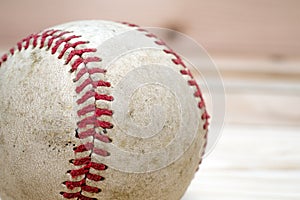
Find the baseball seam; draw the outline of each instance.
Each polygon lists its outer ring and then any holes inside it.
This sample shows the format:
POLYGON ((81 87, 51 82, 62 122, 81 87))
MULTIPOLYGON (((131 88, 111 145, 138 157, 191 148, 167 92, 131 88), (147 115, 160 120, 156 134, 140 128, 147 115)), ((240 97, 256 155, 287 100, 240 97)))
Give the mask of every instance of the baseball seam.
POLYGON ((112 101, 113 97, 106 94, 96 92, 96 89, 100 87, 110 87, 110 83, 104 80, 93 80, 92 75, 97 73, 106 74, 105 70, 96 67, 92 68, 88 68, 87 65, 92 62, 96 63, 102 60, 98 57, 84 56, 97 51, 97 49, 91 48, 79 48, 80 46, 89 43, 88 41, 78 41, 71 43, 72 40, 80 38, 82 36, 73 35, 72 32, 57 30, 47 30, 37 34, 33 34, 25 38, 17 43, 16 47, 11 48, 8 53, 3 55, 0 60, 0 66, 16 53, 18 51, 26 50, 30 47, 43 49, 52 53, 50 54, 58 54, 57 59, 65 59, 65 65, 71 66, 70 73, 76 72, 76 77, 73 82, 82 82, 76 87, 75 92, 82 97, 77 100, 77 105, 81 108, 77 111, 77 115, 82 118, 77 124, 77 128, 75 132, 75 137, 79 139, 84 139, 91 137, 92 141, 78 146, 73 149, 74 153, 90 152, 88 156, 76 158, 69 161, 77 168, 66 171, 71 176, 70 180, 61 183, 70 191, 60 193, 64 198, 69 199, 74 198, 82 200, 96 200, 96 198, 91 198, 83 195, 83 192, 88 193, 97 193, 102 192, 100 188, 87 185, 87 180, 98 182, 104 180, 104 177, 90 172, 91 168, 97 171, 105 170, 108 168, 105 164, 92 162, 91 157, 93 153, 103 157, 110 156, 108 151, 94 147, 95 140, 106 143, 113 142, 106 134, 108 129, 111 129, 113 126, 110 122, 102 120, 98 120, 98 117, 105 116, 112 116, 112 110, 97 107, 95 102, 99 100, 106 101, 112 101), (84 103, 91 99, 94 100, 92 104, 86 105, 84 103), (100 133, 96 132, 96 128, 101 128, 102 132, 100 133), (76 192, 71 192, 76 188, 80 188, 80 191, 76 192), (85 90, 90 85, 93 87, 86 92, 85 90), (80 70, 78 68, 83 65, 80 70), (85 78, 87 73, 88 78, 85 78), (93 128, 86 128, 91 126, 93 128), (82 179, 78 181, 81 176, 82 179), (92 115, 86 116, 92 113, 92 115))
MULTIPOLYGON (((195 90, 194 96, 195 98, 199 98, 198 107, 200 110, 204 110, 201 116, 201 119, 204 120, 204 124, 202 128, 205 130, 204 139, 204 143, 202 147, 203 149, 199 163, 199 165, 201 164, 203 157, 205 153, 205 149, 207 145, 207 138, 209 123, 209 119, 210 117, 206 109, 205 101, 204 100, 203 95, 197 82, 194 78, 191 72, 186 65, 180 56, 173 50, 163 41, 156 36, 155 34, 151 33, 150 33, 146 30, 135 24, 130 23, 126 22, 119 22, 121 23, 128 26, 136 29, 136 30, 144 33, 146 37, 153 38, 154 38, 154 42, 158 45, 164 47, 163 52, 171 55, 175 57, 171 60, 175 65, 179 65, 183 68, 180 70, 180 74, 184 76, 188 76, 189 80, 187 81, 189 86, 194 87, 196 91, 195 90)), ((197 167, 196 172, 198 169, 197 167)))
POLYGON ((194 78, 192 74, 180 56, 174 51, 169 47, 168 47, 166 43, 160 39, 154 34, 150 33, 145 29, 142 28, 135 24, 125 22, 121 22, 121 23, 130 27, 134 27, 137 31, 144 32, 147 37, 155 39, 155 43, 160 46, 164 46, 166 48, 162 50, 164 51, 164 53, 173 55, 175 57, 171 60, 175 65, 179 65, 183 67, 183 69, 179 71, 181 74, 185 76, 185 75, 189 76, 190 80, 188 80, 188 84, 193 87, 195 87, 196 91, 193 96, 200 99, 198 103, 198 107, 201 109, 205 109, 201 117, 201 119, 205 121, 204 126, 203 124, 203 129, 207 131, 209 124, 208 120, 210 117, 207 112, 205 108, 205 102, 202 93, 198 84, 194 78))

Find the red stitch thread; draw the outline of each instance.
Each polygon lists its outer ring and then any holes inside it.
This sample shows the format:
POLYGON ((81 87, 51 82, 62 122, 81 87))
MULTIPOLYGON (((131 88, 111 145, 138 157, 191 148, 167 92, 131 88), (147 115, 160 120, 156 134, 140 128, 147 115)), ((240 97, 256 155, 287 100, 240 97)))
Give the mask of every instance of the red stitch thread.
POLYGON ((113 128, 113 124, 111 123, 110 122, 97 120, 96 123, 95 127, 96 125, 96 127, 100 127, 104 129, 112 129, 113 128))
POLYGON ((74 164, 75 166, 79 166, 89 164, 91 161, 91 157, 88 156, 88 157, 79 158, 71 160, 70 162, 74 164))
POLYGON ((154 42, 157 43, 155 44, 166 46, 166 43, 165 42, 161 40, 158 40, 154 42))
POLYGON ((101 156, 106 157, 110 155, 109 152, 105 151, 107 150, 96 148, 94 148, 93 151, 94 153, 101 156))
POLYGON ((8 55, 6 54, 4 54, 1 59, 2 59, 3 62, 7 61, 8 55))
POLYGON ((81 116, 86 114, 90 112, 94 112, 96 110, 95 106, 91 104, 91 105, 86 106, 80 110, 78 111, 77 112, 78 116, 81 116))
MULTIPOLYGON (((86 166, 83 167, 79 169, 73 170, 68 171, 68 173, 73 177, 71 178, 76 178, 76 177, 84 175, 89 172, 89 170, 90 168, 86 166)), ((70 182, 71 184, 71 181, 67 181, 70 182)))
POLYGON ((63 49, 61 51, 58 57, 60 59, 62 58, 66 51, 70 48, 74 49, 79 45, 86 44, 89 42, 87 41, 77 41, 79 42, 71 43, 67 43, 65 44, 63 49))
POLYGON ((92 180, 96 182, 98 182, 104 180, 104 177, 101 176, 96 174, 87 173, 86 175, 87 179, 92 180))
MULTIPOLYGON (((73 178, 75 178, 79 176, 84 175, 88 173, 89 173, 90 168, 93 168, 100 171, 106 170, 106 165, 102 164, 98 164, 101 165, 96 167, 94 166, 90 163, 89 163, 83 167, 79 169, 71 170, 68 172, 73 178)), ((88 175, 91 177, 92 177, 92 174, 88 175)), ((93 178, 97 179, 96 178, 95 175, 93 178)), ((101 179, 104 179, 102 176, 101 179)), ((73 181, 68 181, 71 182, 73 181)))
POLYGON ((10 52, 13 57, 15 51, 15 50, 16 49, 12 48, 8 51, 10 52))
POLYGON ((80 152, 89 151, 93 149, 94 148, 94 144, 92 142, 88 142, 88 143, 80 145, 74 148, 74 152, 76 153, 80 152))
POLYGON ((76 92, 79 93, 86 87, 91 84, 93 88, 96 88, 98 86, 109 87, 112 85, 108 82, 106 82, 102 80, 95 82, 96 81, 91 81, 93 80, 89 78, 87 79, 80 85, 76 87, 76 92))
POLYGON ((77 122, 78 127, 80 128, 84 128, 89 124, 90 124, 94 125, 96 120, 96 116, 94 115, 92 116, 90 116, 83 119, 81 121, 77 122))
MULTIPOLYGON (((105 178, 99 175, 89 173, 90 168, 93 168, 97 170, 106 170, 107 166, 103 164, 99 163, 90 162, 90 157, 86 157, 81 159, 77 159, 78 162, 77 164, 86 164, 85 166, 79 169, 73 170, 69 172, 73 178, 84 175, 86 176, 80 181, 68 181, 64 182, 67 188, 72 190, 73 189, 77 187, 80 187, 82 192, 83 191, 91 193, 97 193, 101 192, 101 189, 94 187, 86 185, 86 179, 92 180, 95 181, 101 181, 105 178)), ((77 193, 73 193, 61 192, 61 193, 65 198, 77 196, 81 198, 89 198, 82 195, 81 192, 77 193)), ((73 164, 76 164, 76 158, 74 161, 73 159, 73 164)))
POLYGON ((80 193, 82 192, 70 193, 62 192, 60 193, 64 198, 68 199, 72 199, 77 198, 79 200, 98 200, 95 198, 90 198, 85 196, 80 193))
POLYGON ((108 95, 104 94, 97 94, 96 92, 95 96, 96 100, 102 100, 109 101, 113 101, 114 97, 113 99, 113 96, 108 95))
MULTIPOLYGON (((176 53, 170 48, 166 45, 166 43, 158 38, 153 34, 149 33, 144 29, 140 28, 136 25, 124 22, 122 23, 131 27, 137 27, 136 31, 146 32, 145 36, 152 38, 156 38, 154 42, 158 45, 167 47, 163 50, 165 53, 173 55, 175 58, 172 59, 172 62, 177 65, 181 65, 181 66, 186 69, 182 70, 180 70, 181 75, 186 75, 190 77, 190 80, 188 80, 188 84, 196 88, 196 92, 194 94, 195 97, 200 98, 200 100, 198 104, 199 109, 205 109, 204 112, 201 117, 205 122, 204 121, 203 129, 206 130, 208 129, 209 124, 208 120, 210 117, 207 112, 205 108, 204 98, 203 97, 199 86, 195 80, 192 74, 178 54, 176 53)), ((205 140, 204 147, 203 145, 204 150, 200 159, 199 164, 201 163, 202 162, 202 158, 205 152, 205 148, 207 144, 207 131, 206 131, 205 136, 205 140)), ((198 164, 198 168, 195 170, 197 171, 199 167, 199 165, 198 164)))
POLYGON ((34 49, 37 45, 37 41, 40 36, 41 35, 35 34, 33 34, 32 38, 33 36, 33 44, 32 42, 34 49))
POLYGON ((70 193, 62 192, 59 194, 63 195, 64 198, 69 199, 76 198, 80 198, 80 196, 82 196, 80 192, 74 193, 70 193))
POLYGON ((92 81, 89 77, 88 79, 85 80, 81 85, 77 86, 75 91, 77 92, 75 93, 80 93, 83 89, 84 91, 84 88, 91 84, 94 89, 98 84, 97 83, 97 82, 92 81))
POLYGON ((23 42, 20 42, 20 44, 24 42, 25 42, 24 49, 28 49, 28 48, 30 44, 30 42, 33 38, 32 46, 33 44, 33 48, 36 47, 37 43, 37 39, 41 36, 37 34, 32 34, 26 38, 21 41, 23 42))
POLYGON ((113 115, 113 111, 111 110, 105 109, 97 108, 95 113, 97 117, 98 116, 99 117, 103 115, 112 116, 113 115))
POLYGON ((111 86, 110 82, 106 82, 102 80, 100 80, 99 82, 98 80, 97 86, 110 87, 111 86))
POLYGON ((43 48, 45 45, 45 43, 46 39, 50 36, 51 37, 56 33, 60 31, 58 30, 47 30, 49 31, 44 31, 46 32, 42 33, 40 47, 38 48, 43 48))
POLYGON ((124 22, 119 22, 125 25, 128 25, 130 27, 140 27, 137 25, 132 23, 124 22))
POLYGON ((82 186, 86 184, 86 180, 84 179, 83 179, 79 181, 75 181, 71 182, 73 181, 68 181, 64 182, 64 183, 68 189, 69 189, 73 190, 74 188, 82 186))
POLYGON ((101 163, 90 162, 89 165, 90 167, 96 170, 102 171, 100 170, 106 170, 107 168, 107 166, 101 163))
MULTIPOLYGON (((72 50, 66 60, 66 63, 69 63, 72 59, 73 57, 77 55, 77 56, 81 56, 82 54, 92 52, 96 52, 96 49, 92 48, 87 48, 89 49, 82 49, 76 50, 72 50)), ((92 61, 87 61, 90 62, 92 61)))
POLYGON ((77 104, 79 104, 79 105, 83 103, 89 99, 90 98, 95 96, 95 92, 93 91, 87 91, 81 98, 77 100, 77 104))
MULTIPOLYGON (((86 65, 87 64, 91 62, 100 62, 101 60, 100 58, 96 57, 89 57, 85 59, 81 57, 80 57, 76 59, 72 65, 72 67, 71 72, 72 72, 76 71, 80 64, 82 64, 82 63, 86 65)), ((68 62, 64 63, 67 64, 68 64, 68 62)))
MULTIPOLYGON (((92 198, 82 195, 83 191, 90 193, 97 193, 101 191, 101 189, 96 187, 90 186, 86 184, 86 179, 97 181, 101 181, 105 178, 99 175, 90 173, 90 168, 101 171, 107 169, 107 166, 101 163, 96 163, 91 161, 91 154, 93 153, 102 156, 109 156, 109 152, 103 149, 95 148, 94 145, 94 140, 98 140, 102 142, 109 143, 113 141, 106 135, 96 133, 95 128, 99 127, 103 128, 103 133, 114 126, 109 122, 99 120, 96 118, 103 115, 112 116, 112 111, 110 110, 96 108, 96 104, 86 106, 78 111, 78 116, 83 116, 90 112, 94 112, 93 117, 88 117, 79 122, 79 128, 91 124, 95 127, 82 132, 76 131, 76 137, 80 139, 89 137, 93 137, 93 141, 85 144, 82 144, 74 148, 74 153, 79 153, 87 151, 91 151, 90 155, 85 157, 69 160, 75 166, 81 166, 81 168, 67 171, 74 178, 81 176, 85 177, 80 181, 65 181, 64 184, 67 188, 71 190, 77 187, 80 187, 80 192, 61 192, 60 194, 67 199, 76 198, 80 200, 96 200, 96 198, 92 198)), ((63 58, 67 50, 72 49, 66 59, 64 60, 67 65, 75 56, 77 57, 71 66, 71 72, 73 72, 82 64, 86 65, 92 62, 99 62, 102 60, 97 57, 82 57, 87 53, 92 53, 97 50, 93 48, 78 48, 79 45, 83 45, 89 43, 88 41, 79 41, 72 43, 70 42, 74 39, 79 38, 82 36, 70 35, 66 37, 64 36, 72 32, 56 30, 48 30, 38 34, 33 34, 25 38, 16 44, 16 48, 12 48, 8 51, 12 57, 16 51, 20 51, 28 49, 31 43, 33 48, 38 47, 41 49, 46 47, 46 51, 50 51, 51 54, 55 54, 59 49, 61 45, 64 45, 57 58, 59 59, 63 58)), ((108 82, 103 80, 92 81, 91 75, 97 73, 106 73, 106 70, 99 68, 88 68, 85 66, 76 74, 75 82, 82 78, 86 74, 88 74, 88 78, 84 80, 82 84, 76 87, 76 92, 79 93, 90 84, 92 85, 92 89, 84 94, 77 102, 79 106, 87 100, 92 97, 98 100, 112 101, 114 97, 104 94, 99 94, 95 92, 95 87, 109 87, 112 85, 108 82)), ((9 54, 4 54, 0 60, 0 66, 8 59, 9 54)))
MULTIPOLYGON (((77 112, 78 116, 83 116, 88 113, 93 112, 93 115, 85 117, 77 123, 78 128, 85 128, 89 125, 93 127, 82 132, 77 132, 76 136, 79 138, 84 138, 91 137, 93 140, 93 142, 89 142, 85 144, 80 145, 74 148, 74 153, 79 153, 83 152, 90 151, 90 155, 94 154, 105 157, 111 155, 106 150, 97 148, 94 145, 94 141, 97 140, 107 143, 111 142, 110 138, 101 134, 96 133, 95 129, 100 127, 105 130, 113 128, 112 123, 105 121, 96 119, 103 115, 111 116, 113 114, 111 110, 105 109, 96 108, 96 101, 99 100, 108 101, 112 101, 113 97, 109 95, 105 94, 98 93, 94 90, 98 87, 109 87, 112 85, 108 82, 103 80, 99 80, 95 81, 90 76, 95 73, 105 73, 106 71, 102 69, 94 68, 90 69, 85 66, 91 62, 99 62, 102 60, 97 57, 90 57, 84 58, 81 56, 85 53, 89 53, 96 52, 97 49, 87 48, 83 50, 72 50, 68 56, 66 60, 66 64, 70 62, 75 56, 78 56, 71 66, 72 66, 71 72, 78 69, 79 65, 84 64, 84 66, 78 72, 74 81, 79 81, 86 73, 88 76, 80 85, 76 87, 75 91, 79 94, 89 85, 92 85, 91 89, 84 93, 81 98, 77 100, 77 104, 80 105, 84 103, 89 99, 94 98, 95 104, 86 105, 77 112)), ((71 177, 84 176, 84 179, 89 179, 95 181, 105 180, 102 176, 90 173, 90 168, 93 168, 97 170, 107 170, 107 165, 92 162, 88 157, 76 159, 71 161, 75 166, 82 164, 83 166, 82 168, 70 171, 71 177)), ((100 188, 90 186, 86 185, 75 185, 81 188, 81 191, 92 193, 97 193, 101 191, 100 188)), ((83 197, 77 198, 79 199, 83 197)))
POLYGON ((96 139, 105 143, 111 143, 112 141, 109 137, 105 135, 96 134, 94 135, 95 139, 96 139))
MULTIPOLYGON (((69 33, 72 33, 70 32, 65 31, 63 32, 62 32, 57 35, 52 35, 52 37, 50 37, 49 41, 48 39, 48 44, 47 45, 48 49, 50 49, 52 45, 52 43, 53 43, 55 39, 59 38, 69 33)), ((53 48, 52 50, 52 54, 55 54, 53 52, 53 48)))
POLYGON ((180 57, 177 53, 170 49, 164 49, 164 52, 168 54, 173 54, 171 55, 175 56, 175 59, 172 59, 172 60, 174 64, 184 66, 182 67, 186 68, 186 66, 182 59, 180 57))
POLYGON ((22 41, 21 41, 17 43, 17 47, 20 52, 22 49, 22 41))
POLYGON ((91 193, 98 193, 102 190, 98 189, 100 188, 85 185, 80 187, 82 188, 81 189, 84 191, 91 193))
POLYGON ((146 36, 152 38, 157 38, 157 36, 155 34, 151 33, 147 33, 146 36))
POLYGON ((106 70, 98 68, 89 69, 85 68, 82 68, 77 74, 75 80, 76 81, 77 81, 84 75, 88 73, 90 75, 97 73, 106 73, 106 70))
MULTIPOLYGON (((188 80, 188 84, 196 88, 196 92, 194 94, 195 97, 200 98, 200 100, 198 104, 198 107, 201 109, 205 108, 204 98, 203 97, 199 86, 195 80, 192 74, 183 61, 179 55, 174 51, 166 45, 166 43, 158 38, 154 34, 147 32, 148 31, 134 24, 129 23, 125 22, 122 22, 122 24, 127 25, 127 26, 136 28, 137 31, 145 32, 145 35, 146 37, 155 38, 155 43, 161 46, 165 46, 166 48, 162 50, 167 54, 170 54, 174 56, 175 58, 172 59, 172 62, 177 65, 181 65, 184 69, 185 68, 184 70, 180 70, 180 73, 183 75, 188 75, 190 78, 190 80, 188 80)), ((208 115, 206 109, 204 113, 204 117, 205 123, 203 127, 206 131, 208 128, 209 123, 208 120, 209 116, 208 115)))
POLYGON ((78 138, 83 139, 88 138, 86 137, 94 136, 96 133, 94 129, 92 128, 90 129, 89 129, 85 131, 78 133, 78 138))
POLYGON ((60 45, 65 42, 66 43, 73 39, 78 38, 81 36, 71 35, 73 36, 70 36, 66 38, 61 38, 58 40, 56 42, 54 47, 52 47, 51 53, 54 54, 55 54, 60 45))
POLYGON ((24 48, 27 49, 28 49, 30 42, 30 41, 32 37, 32 35, 30 35, 30 36, 24 39, 23 42, 25 42, 24 48))

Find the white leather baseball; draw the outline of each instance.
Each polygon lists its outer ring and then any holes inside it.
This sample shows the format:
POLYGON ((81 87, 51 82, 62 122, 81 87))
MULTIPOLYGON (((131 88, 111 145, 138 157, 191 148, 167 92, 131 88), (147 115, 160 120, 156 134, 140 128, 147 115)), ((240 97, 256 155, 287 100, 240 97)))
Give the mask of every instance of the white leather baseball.
POLYGON ((53 200, 66 199, 91 200, 118 199, 173 200, 181 198, 191 181, 201 159, 206 145, 208 117, 199 87, 181 58, 154 35, 132 24, 103 21, 79 21, 56 26, 25 38, 0 59, 0 195, 2 200, 32 200, 49 199, 53 200))

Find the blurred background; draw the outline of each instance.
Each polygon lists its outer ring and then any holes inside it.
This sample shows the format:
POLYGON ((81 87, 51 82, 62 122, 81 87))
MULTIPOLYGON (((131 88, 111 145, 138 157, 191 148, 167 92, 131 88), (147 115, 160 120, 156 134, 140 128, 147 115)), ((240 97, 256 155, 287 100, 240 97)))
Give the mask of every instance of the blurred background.
MULTIPOLYGON (((75 0, 58 0, 44 1, 28 0, 24 1, 10 0, 0 0, 0 53, 3 53, 23 37, 51 26, 75 20, 86 19, 100 19, 132 22, 147 27, 162 27, 172 29, 183 33, 193 38, 206 49, 218 67, 223 78, 226 94, 226 116, 224 129, 221 137, 214 151, 206 157, 187 192, 183 199, 187 200, 240 199, 246 200, 251 199, 261 200, 276 199, 300 199, 300 64, 300 0, 227 0, 219 1, 185 0, 145 1, 133 0, 129 1, 75 0)), ((180 39, 170 34, 169 39, 175 43, 180 39)))

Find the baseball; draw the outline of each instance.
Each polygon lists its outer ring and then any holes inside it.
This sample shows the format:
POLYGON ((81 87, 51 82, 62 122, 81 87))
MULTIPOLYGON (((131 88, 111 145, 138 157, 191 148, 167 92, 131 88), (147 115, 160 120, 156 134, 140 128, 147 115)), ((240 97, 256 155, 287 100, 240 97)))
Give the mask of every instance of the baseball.
POLYGON ((202 159, 207 142, 208 115, 200 88, 184 60, 155 35, 134 24, 105 21, 78 21, 55 26, 24 38, 2 56, 0 62, 0 194, 1 200, 51 200, 75 199, 80 200, 177 200, 182 197, 190 183, 202 159))

